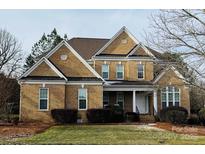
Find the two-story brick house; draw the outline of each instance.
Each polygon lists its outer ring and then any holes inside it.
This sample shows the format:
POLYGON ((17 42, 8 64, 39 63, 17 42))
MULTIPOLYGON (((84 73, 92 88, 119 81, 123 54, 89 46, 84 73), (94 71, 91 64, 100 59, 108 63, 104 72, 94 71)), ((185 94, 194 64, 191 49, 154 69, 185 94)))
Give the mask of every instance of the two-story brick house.
POLYGON ((143 45, 123 26, 111 39, 87 38, 71 38, 68 42, 63 41, 43 57, 32 67, 21 76, 19 80, 21 87, 20 118, 25 121, 36 121, 51 122, 53 121, 50 114, 50 110, 59 108, 78 109, 83 119, 86 119, 86 110, 93 108, 102 108, 109 105, 110 106, 117 105, 129 112, 138 112, 142 115, 155 115, 163 108, 170 106, 182 106, 190 110, 189 93, 189 89, 182 75, 172 66, 165 67, 156 75, 156 68, 161 68, 161 63, 165 64, 160 53, 143 45))

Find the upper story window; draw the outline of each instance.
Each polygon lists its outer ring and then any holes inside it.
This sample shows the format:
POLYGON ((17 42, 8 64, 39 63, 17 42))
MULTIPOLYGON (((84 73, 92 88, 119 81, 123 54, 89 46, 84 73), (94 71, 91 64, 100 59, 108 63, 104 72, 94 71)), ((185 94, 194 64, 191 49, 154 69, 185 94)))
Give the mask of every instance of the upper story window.
POLYGON ((48 110, 48 88, 40 88, 39 91, 39 110, 46 111, 48 110))
POLYGON ((107 64, 103 64, 102 67, 102 77, 105 79, 109 79, 109 65, 107 64))
POLYGON ((116 78, 119 79, 124 79, 124 66, 121 64, 117 64, 116 69, 116 78))
POLYGON ((82 87, 82 89, 78 89, 78 109, 81 110, 86 110, 87 108, 87 89, 83 89, 82 87))
POLYGON ((180 93, 178 88, 171 86, 170 86, 163 88, 161 91, 161 98, 162 108, 164 108, 172 106, 179 106, 180 102, 180 93))
POLYGON ((138 64, 137 67, 137 73, 138 79, 144 79, 144 65, 142 64, 138 64))

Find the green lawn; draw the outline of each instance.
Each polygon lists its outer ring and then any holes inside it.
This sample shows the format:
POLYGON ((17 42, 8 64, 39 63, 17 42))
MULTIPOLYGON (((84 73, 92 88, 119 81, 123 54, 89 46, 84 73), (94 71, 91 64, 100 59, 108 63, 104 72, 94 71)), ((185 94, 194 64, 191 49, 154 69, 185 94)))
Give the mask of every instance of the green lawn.
POLYGON ((40 134, 35 135, 31 137, 14 139, 10 140, 0 140, 0 144, 205 144, 205 137, 178 134, 149 127, 138 126, 134 125, 73 125, 71 126, 55 126, 50 128, 44 132, 40 134))

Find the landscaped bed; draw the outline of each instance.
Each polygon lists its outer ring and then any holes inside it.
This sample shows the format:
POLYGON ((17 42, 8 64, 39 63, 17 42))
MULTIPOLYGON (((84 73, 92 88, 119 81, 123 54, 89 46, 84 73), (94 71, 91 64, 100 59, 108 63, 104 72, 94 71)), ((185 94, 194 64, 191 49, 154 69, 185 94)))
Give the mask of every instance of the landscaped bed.
MULTIPOLYGON (((205 144, 205 136, 198 136, 183 134, 179 134, 155 127, 151 125, 137 125, 74 125, 54 126, 44 131, 42 131, 46 128, 40 130, 43 132, 33 135, 27 137, 15 138, 0 138, 0 143, 3 144, 205 144)), ((22 127, 22 132, 27 132, 25 131, 22 127)), ((33 131, 35 133, 39 131, 33 131)), ((26 128, 29 129, 31 128, 26 128)))

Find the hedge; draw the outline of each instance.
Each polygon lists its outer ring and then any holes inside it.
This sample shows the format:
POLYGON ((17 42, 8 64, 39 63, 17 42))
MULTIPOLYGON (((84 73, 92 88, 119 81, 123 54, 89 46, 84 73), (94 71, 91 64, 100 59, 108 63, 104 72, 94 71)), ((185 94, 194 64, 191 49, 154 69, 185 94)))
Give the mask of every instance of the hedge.
POLYGON ((168 107, 164 109, 161 110, 159 115, 160 121, 165 122, 169 122, 181 124, 186 122, 188 115, 188 111, 183 107, 178 107, 174 106, 172 107, 168 107))
POLYGON ((52 111, 51 109, 51 114, 53 118, 55 121, 56 122, 61 124, 72 123, 76 123, 77 121, 77 112, 79 111, 72 109, 53 109, 52 111))

